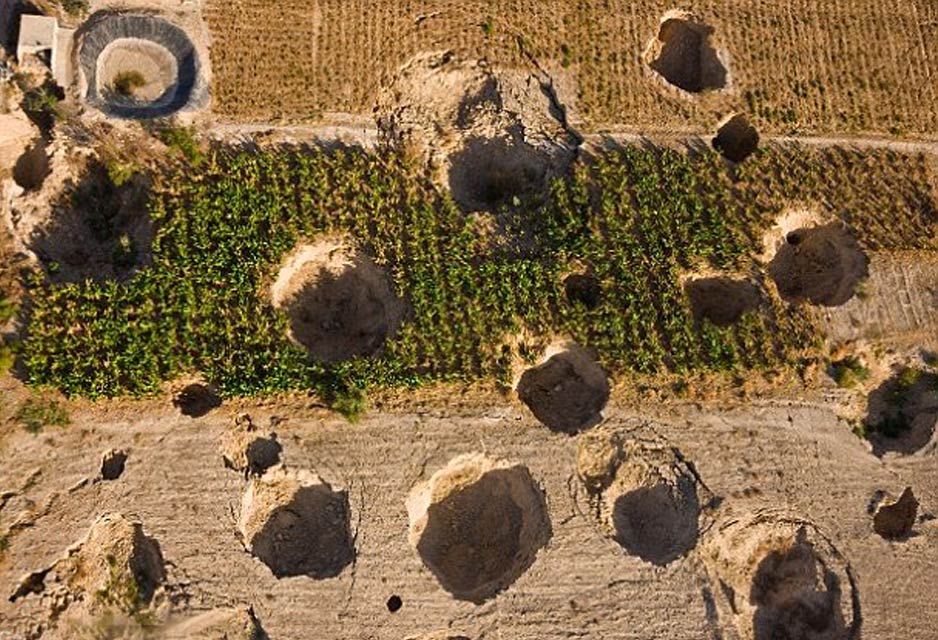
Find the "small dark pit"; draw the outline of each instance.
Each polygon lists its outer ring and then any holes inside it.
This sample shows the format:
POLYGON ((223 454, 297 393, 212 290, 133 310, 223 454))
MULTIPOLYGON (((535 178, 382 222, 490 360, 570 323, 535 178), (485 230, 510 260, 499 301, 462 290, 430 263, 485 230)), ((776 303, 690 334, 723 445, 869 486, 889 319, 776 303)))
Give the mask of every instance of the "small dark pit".
POLYGON ((600 283, 595 277, 585 274, 573 274, 564 279, 564 287, 567 300, 572 304, 579 304, 590 310, 596 309, 600 305, 602 298, 602 292, 600 283))
POLYGON ((222 399, 212 387, 204 384, 195 383, 185 386, 173 399, 173 405, 179 409, 182 414, 192 418, 202 417, 222 404, 222 399))

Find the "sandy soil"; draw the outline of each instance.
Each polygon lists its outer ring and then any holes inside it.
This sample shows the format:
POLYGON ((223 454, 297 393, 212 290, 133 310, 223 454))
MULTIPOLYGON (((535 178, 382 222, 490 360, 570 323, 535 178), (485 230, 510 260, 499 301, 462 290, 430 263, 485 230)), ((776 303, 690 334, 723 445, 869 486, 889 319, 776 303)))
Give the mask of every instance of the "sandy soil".
MULTIPOLYGON (((588 631, 607 638, 669 638, 736 637, 736 621, 716 618, 707 600, 714 591, 699 551, 714 528, 702 528, 696 545, 685 555, 661 567, 626 552, 590 514, 588 491, 576 477, 578 439, 546 430, 518 402, 494 404, 471 415, 457 411, 375 413, 353 427, 326 413, 296 407, 284 413, 270 403, 252 410, 253 422, 264 425, 274 412, 286 467, 311 472, 348 495, 356 559, 335 577, 317 580, 306 575, 277 579, 268 567, 245 551, 238 534, 237 514, 247 486, 243 476, 224 466, 219 443, 235 422, 232 408, 226 406, 198 421, 178 415, 167 402, 162 406, 113 403, 74 413, 72 427, 32 436, 17 429, 3 440, 5 457, 32 463, 5 467, 0 480, 5 497, 0 517, 6 526, 17 523, 0 568, 0 585, 10 593, 23 575, 48 565, 84 535, 102 512, 119 512, 142 523, 146 534, 157 540, 167 563, 167 584, 177 616, 225 606, 251 605, 272 638, 299 638, 312 628, 329 638, 398 638, 445 628, 474 637, 568 638, 588 631), (434 577, 408 539, 407 496, 459 454, 476 452, 521 463, 545 492, 552 534, 529 569, 498 595, 478 605, 453 598, 434 577), (102 454, 112 448, 128 452, 124 472, 114 481, 99 481, 102 454), (394 594, 404 603, 393 615, 384 604, 394 594)), ((905 486, 913 486, 923 515, 938 512, 938 489, 934 453, 878 459, 835 413, 835 404, 774 401, 746 407, 680 405, 618 408, 614 399, 604 426, 663 441, 676 448, 718 500, 707 516, 717 526, 768 508, 815 524, 850 564, 859 593, 865 638, 929 639, 938 622, 938 609, 923 605, 922 594, 938 592, 938 520, 919 520, 905 542, 887 542, 874 533, 868 505, 878 490, 897 496, 905 486)), ((44 615, 39 596, 33 595, 0 605, 2 626, 20 635, 44 615)))

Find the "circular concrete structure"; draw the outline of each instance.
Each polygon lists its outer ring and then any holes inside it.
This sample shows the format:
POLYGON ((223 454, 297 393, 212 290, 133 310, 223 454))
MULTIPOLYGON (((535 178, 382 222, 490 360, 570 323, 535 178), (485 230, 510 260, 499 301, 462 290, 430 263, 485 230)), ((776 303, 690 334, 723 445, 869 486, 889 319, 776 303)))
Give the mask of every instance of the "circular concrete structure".
POLYGON ((142 15, 106 14, 90 18, 81 29, 78 60, 82 78, 81 91, 86 103, 111 116, 127 118, 149 118, 165 116, 190 106, 196 93, 200 70, 199 59, 192 42, 183 30, 159 17, 142 15))

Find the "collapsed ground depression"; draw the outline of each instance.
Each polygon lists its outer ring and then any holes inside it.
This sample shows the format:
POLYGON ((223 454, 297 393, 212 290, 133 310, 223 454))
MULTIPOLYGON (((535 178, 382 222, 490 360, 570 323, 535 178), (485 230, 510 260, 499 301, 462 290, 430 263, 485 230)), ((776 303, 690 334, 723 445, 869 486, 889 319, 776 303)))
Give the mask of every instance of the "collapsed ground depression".
POLYGON ((624 0, 520 3, 301 0, 183 3, 137 0, 119 8, 94 1, 0 6, 0 302, 0 624, 21 640, 181 640, 339 638, 438 640, 641 638, 764 640, 933 639, 938 539, 938 163, 935 64, 926 51, 937 15, 923 3, 775 6, 644 7, 624 0))

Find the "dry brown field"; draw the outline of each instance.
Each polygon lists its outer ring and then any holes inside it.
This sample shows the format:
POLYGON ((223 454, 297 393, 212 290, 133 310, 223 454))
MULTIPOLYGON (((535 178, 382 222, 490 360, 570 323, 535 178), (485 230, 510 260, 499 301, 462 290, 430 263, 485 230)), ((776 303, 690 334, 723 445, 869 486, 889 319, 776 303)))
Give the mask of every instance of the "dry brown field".
POLYGON ((400 66, 419 52, 447 49, 467 58, 483 58, 503 66, 529 63, 529 55, 561 85, 575 88, 566 101, 585 131, 621 127, 651 131, 709 131, 722 116, 733 109, 748 111, 759 130, 776 133, 889 135, 932 138, 938 126, 938 52, 938 3, 904 0, 887 4, 873 0, 709 0, 681 5, 713 30, 712 42, 729 68, 729 82, 725 90, 691 95, 667 85, 644 63, 643 52, 672 3, 650 0, 384 0, 287 0, 275 3, 263 0, 209 0, 204 11, 213 39, 214 108, 220 116, 238 121, 314 121, 329 113, 370 113, 381 88, 391 82, 400 66))

